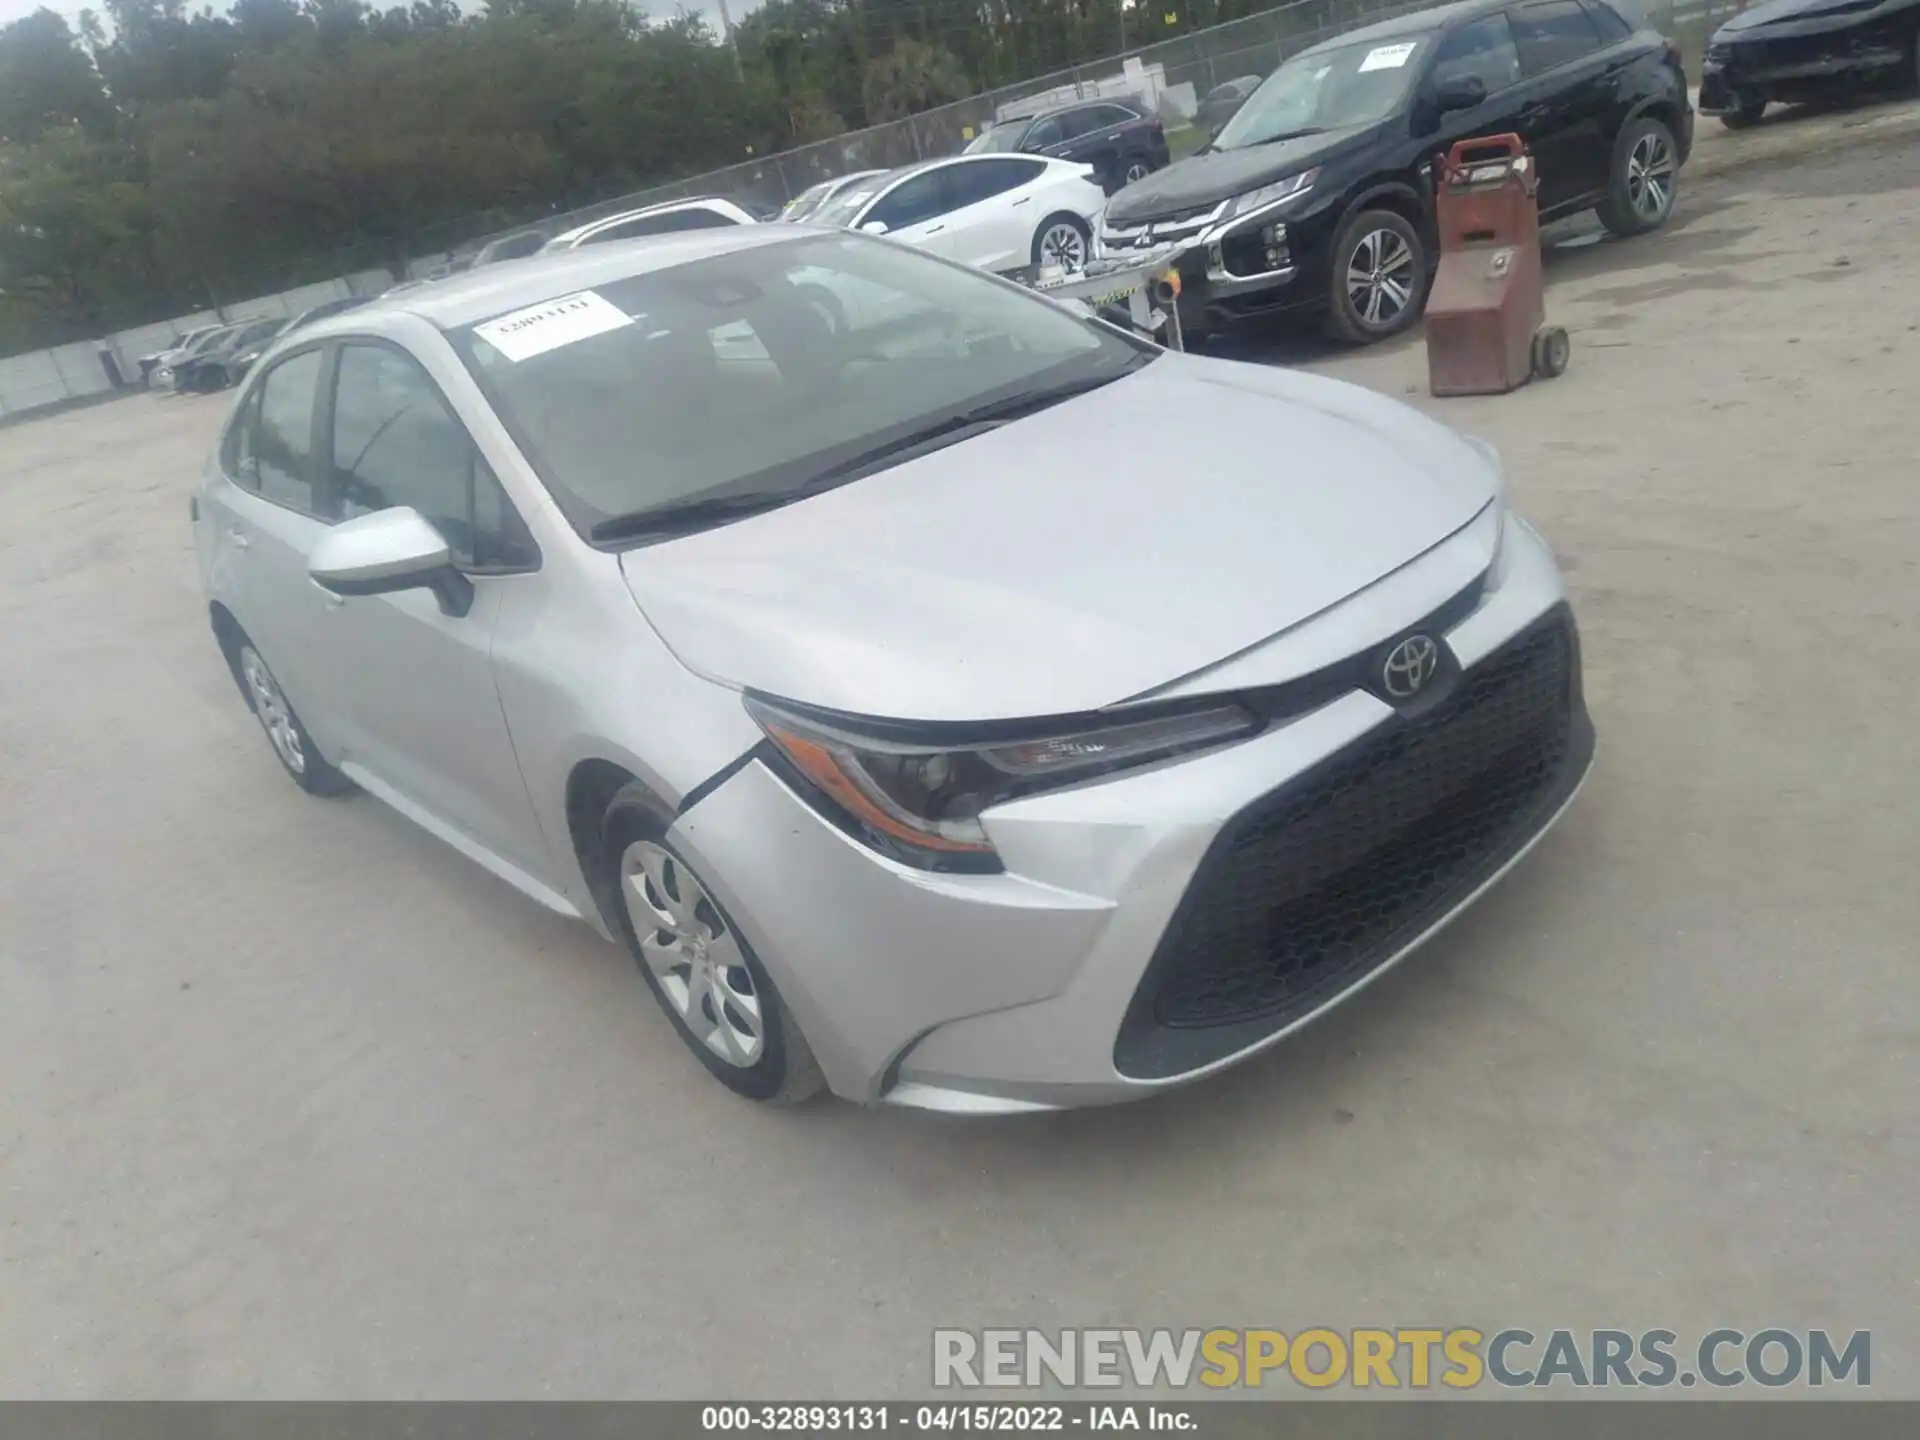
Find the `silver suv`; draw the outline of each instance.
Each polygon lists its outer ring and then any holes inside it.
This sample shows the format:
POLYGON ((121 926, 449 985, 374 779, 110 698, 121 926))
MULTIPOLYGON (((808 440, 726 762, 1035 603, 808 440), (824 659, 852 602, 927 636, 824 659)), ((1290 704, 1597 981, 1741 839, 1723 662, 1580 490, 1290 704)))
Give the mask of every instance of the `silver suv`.
POLYGON ((280 342, 251 376, 195 496, 197 546, 215 635, 281 766, 312 794, 372 793, 542 904, 621 940, 695 1056, 741 1095, 791 1101, 825 1085, 852 1100, 995 1113, 1129 1098, 1217 1070, 1274 1042, 1382 974, 1516 862, 1571 801, 1592 756, 1574 624, 1548 547, 1508 509, 1494 455, 1400 404, 1326 378, 1161 351, 1030 291, 883 239, 787 226, 745 226, 541 257, 427 286, 310 326, 280 342))

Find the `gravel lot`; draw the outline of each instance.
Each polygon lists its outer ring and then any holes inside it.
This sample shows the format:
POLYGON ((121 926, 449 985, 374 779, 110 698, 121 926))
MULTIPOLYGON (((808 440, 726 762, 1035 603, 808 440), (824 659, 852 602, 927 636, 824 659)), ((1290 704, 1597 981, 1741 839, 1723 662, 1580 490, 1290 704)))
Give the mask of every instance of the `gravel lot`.
POLYGON ((1296 1041, 1220 1080, 1131 1108, 977 1124, 834 1103, 769 1114, 732 1099, 691 1063, 620 952, 540 910, 370 800, 309 802, 280 776, 208 637, 186 534, 186 495, 225 401, 141 398, 0 431, 0 1397, 886 1396, 924 1390, 934 1325, 1452 1325, 1873 1328, 1875 1392, 1920 1397, 1920 1307, 1911 1260, 1919 1206, 1920 767, 1915 764, 1920 528, 1914 407, 1920 373, 1920 153, 1910 137, 1817 120, 1701 140, 1717 164, 1742 143, 1811 153, 1691 181, 1665 234, 1556 251, 1549 309, 1575 336, 1569 374, 1506 398, 1428 400, 1419 344, 1339 357, 1295 341, 1254 346, 1407 398, 1502 447, 1517 498, 1564 557, 1583 627, 1601 760, 1583 799, 1523 868, 1417 960, 1296 1041))

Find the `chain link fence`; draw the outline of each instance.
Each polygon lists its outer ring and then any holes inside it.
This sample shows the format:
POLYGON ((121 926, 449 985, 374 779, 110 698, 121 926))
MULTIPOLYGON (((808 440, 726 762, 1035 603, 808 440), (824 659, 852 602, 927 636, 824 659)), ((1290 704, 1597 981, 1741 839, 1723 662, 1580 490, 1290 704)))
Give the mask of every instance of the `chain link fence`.
MULTIPOLYGON (((1130 97, 1158 111, 1177 155, 1205 138, 1188 131, 1199 101, 1220 84, 1245 76, 1263 77, 1288 57, 1333 36, 1370 23, 1429 8, 1441 0, 1292 0, 1260 14, 984 93, 895 122, 858 131, 754 161, 625 194, 590 206, 517 225, 502 225, 498 214, 470 218, 456 251, 466 254, 500 235, 531 229, 548 235, 616 213, 695 196, 725 196, 762 211, 774 211, 818 182, 858 171, 893 168, 955 153, 996 119, 1021 109, 1085 99, 1130 97)), ((1637 6, 1655 27, 1680 42, 1690 72, 1695 73, 1710 31, 1742 6, 1742 0, 1649 0, 1637 6)))

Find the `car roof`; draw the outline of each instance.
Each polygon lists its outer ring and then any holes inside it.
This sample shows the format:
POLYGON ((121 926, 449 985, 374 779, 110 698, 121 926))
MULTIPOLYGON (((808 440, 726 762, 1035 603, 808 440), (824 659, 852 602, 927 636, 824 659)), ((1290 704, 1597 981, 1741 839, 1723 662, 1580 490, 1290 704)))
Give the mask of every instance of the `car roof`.
POLYGON ((1449 27, 1457 22, 1507 8, 1514 0, 1456 0, 1452 3, 1414 12, 1334 36, 1298 54, 1311 56, 1365 42, 1431 33, 1449 27))
POLYGON ((556 235, 549 244, 559 246, 604 227, 647 216, 693 207, 723 205, 747 214, 751 213, 740 203, 721 196, 691 196, 675 200, 613 213, 571 228, 556 235))
POLYGON ((653 236, 539 254, 508 265, 475 268, 398 293, 388 293, 351 312, 315 323, 312 336, 354 332, 382 313, 411 313, 443 329, 455 329, 578 291, 718 255, 770 244, 792 243, 802 235, 840 234, 801 226, 754 224, 653 236))

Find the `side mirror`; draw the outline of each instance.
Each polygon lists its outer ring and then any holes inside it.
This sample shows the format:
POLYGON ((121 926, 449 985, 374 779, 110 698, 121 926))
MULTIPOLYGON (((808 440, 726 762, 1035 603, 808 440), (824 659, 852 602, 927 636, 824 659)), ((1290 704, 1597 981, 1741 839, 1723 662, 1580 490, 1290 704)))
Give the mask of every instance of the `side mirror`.
POLYGON ((1462 75, 1450 78, 1438 87, 1435 98, 1438 109, 1442 113, 1475 108, 1486 100, 1486 86, 1478 76, 1462 75))
POLYGON ((444 614, 463 617, 471 607, 474 589, 470 580, 453 567, 449 545, 437 528, 411 507, 395 507, 347 520, 329 529, 315 545, 308 559, 308 574, 318 586, 340 597, 368 596, 421 588, 433 590, 444 614))
POLYGON ((888 233, 889 227, 885 222, 877 220, 870 220, 863 223, 860 227, 862 232, 877 235, 884 235, 888 233))

